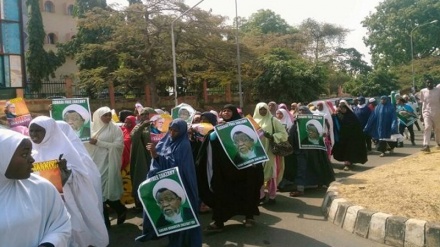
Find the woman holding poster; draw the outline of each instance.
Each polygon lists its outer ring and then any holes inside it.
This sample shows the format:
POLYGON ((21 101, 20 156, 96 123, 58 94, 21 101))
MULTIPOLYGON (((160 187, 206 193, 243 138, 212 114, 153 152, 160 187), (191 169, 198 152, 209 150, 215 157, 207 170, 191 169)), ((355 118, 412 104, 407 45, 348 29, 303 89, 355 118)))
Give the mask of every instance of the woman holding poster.
MULTIPOLYGON (((219 232, 223 230, 225 222, 235 215, 242 215, 246 217, 244 223, 246 227, 252 227, 255 222, 253 217, 259 214, 258 203, 259 205, 259 191, 263 183, 263 168, 261 163, 255 164, 240 170, 233 164, 228 155, 222 146, 217 133, 212 131, 207 134, 203 143, 200 149, 196 164, 200 196, 203 202, 212 208, 213 215, 212 216, 213 222, 204 230, 208 232, 219 232)), ((220 114, 223 119, 225 124, 241 118, 236 106, 228 104, 224 106, 220 114)))
MULTIPOLYGON (((199 205, 199 201, 196 176, 192 154, 187 132, 187 123, 181 119, 175 119, 170 125, 168 133, 160 140, 158 144, 148 143, 147 147, 153 159, 147 178, 151 178, 161 171, 174 167, 177 167, 188 197, 184 199, 189 201, 193 209, 197 209, 199 205)), ((200 226, 197 227, 169 234, 169 242, 168 246, 181 246, 202 247, 202 236, 200 226)), ((135 240, 142 242, 156 238, 152 224, 144 213, 143 234, 135 240)), ((157 192, 154 196, 159 196, 157 192)), ((197 210, 195 215, 198 217, 197 210)), ((166 192, 161 190, 160 192, 166 192)))
POLYGON ((39 116, 31 121, 29 129, 30 137, 34 145, 33 156, 36 162, 40 162, 52 160, 59 160, 61 169, 61 161, 66 162, 67 169, 71 171, 71 173, 67 180, 63 182, 63 191, 66 208, 71 216, 72 226, 72 239, 73 243, 79 246, 107 246, 109 242, 108 235, 100 209, 98 196, 94 191, 92 175, 79 154, 66 136, 59 127, 54 119, 44 116, 39 116))
MULTIPOLYGON (((285 128, 280 121, 279 121, 270 114, 269 107, 265 102, 261 102, 256 105, 253 117, 254 119, 264 132, 264 138, 261 140, 269 159, 264 166, 264 180, 267 184, 266 185, 268 192, 268 198, 269 196, 268 204, 275 204, 275 200, 277 188, 282 179, 284 171, 284 157, 274 155, 271 151, 270 144, 271 140, 277 143, 287 141, 288 137, 288 134, 285 128)), ((266 194, 262 186, 260 194, 261 201, 264 202, 266 194)))

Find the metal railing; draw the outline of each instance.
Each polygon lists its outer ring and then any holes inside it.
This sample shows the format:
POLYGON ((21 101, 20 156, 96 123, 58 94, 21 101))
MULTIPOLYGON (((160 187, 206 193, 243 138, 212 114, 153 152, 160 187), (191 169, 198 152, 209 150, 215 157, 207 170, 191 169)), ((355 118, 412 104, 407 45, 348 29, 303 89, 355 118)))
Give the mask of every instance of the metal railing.
POLYGON ((65 97, 66 89, 65 85, 67 84, 62 80, 58 81, 51 81, 43 82, 39 90, 32 90, 32 83, 27 83, 25 88, 24 97, 29 99, 44 98, 50 98, 65 97))

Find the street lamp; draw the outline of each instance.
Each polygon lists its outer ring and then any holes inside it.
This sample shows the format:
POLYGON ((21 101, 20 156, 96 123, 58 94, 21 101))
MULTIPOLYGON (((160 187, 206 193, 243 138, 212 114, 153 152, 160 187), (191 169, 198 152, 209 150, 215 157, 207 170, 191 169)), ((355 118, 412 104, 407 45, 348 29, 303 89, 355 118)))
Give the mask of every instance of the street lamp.
POLYGON ((177 78, 176 59, 175 48, 174 29, 174 23, 184 15, 188 12, 190 11, 204 1, 205 0, 202 0, 184 12, 172 21, 171 26, 171 32, 172 46, 173 66, 174 87, 175 105, 176 106, 178 105, 177 92, 177 78))
POLYGON ((241 72, 240 55, 239 36, 239 32, 238 15, 237 0, 235 0, 236 21, 236 38, 237 56, 237 76, 239 87, 239 105, 242 110, 243 107, 243 100, 242 89, 241 72))
POLYGON ((422 24, 417 26, 412 29, 410 33, 411 51, 411 57, 412 75, 412 90, 414 94, 415 92, 415 81, 414 64, 414 58, 413 41, 413 33, 416 29, 426 25, 433 24, 438 22, 438 20, 433 20, 433 21, 422 24))

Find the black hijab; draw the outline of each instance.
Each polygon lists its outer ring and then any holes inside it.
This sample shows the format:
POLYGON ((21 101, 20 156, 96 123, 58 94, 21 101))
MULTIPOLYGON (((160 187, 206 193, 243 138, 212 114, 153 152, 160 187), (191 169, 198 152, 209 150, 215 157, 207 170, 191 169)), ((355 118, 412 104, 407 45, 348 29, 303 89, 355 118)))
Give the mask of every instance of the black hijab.
POLYGON ((203 112, 201 115, 201 117, 205 117, 209 122, 210 123, 214 126, 216 126, 218 122, 217 120, 217 116, 214 114, 210 112, 203 112))
POLYGON ((222 110, 223 111, 224 109, 228 109, 232 111, 232 115, 230 119, 229 120, 223 119, 225 122, 228 122, 240 119, 242 118, 238 111, 238 110, 236 106, 231 104, 228 104, 224 106, 222 110))

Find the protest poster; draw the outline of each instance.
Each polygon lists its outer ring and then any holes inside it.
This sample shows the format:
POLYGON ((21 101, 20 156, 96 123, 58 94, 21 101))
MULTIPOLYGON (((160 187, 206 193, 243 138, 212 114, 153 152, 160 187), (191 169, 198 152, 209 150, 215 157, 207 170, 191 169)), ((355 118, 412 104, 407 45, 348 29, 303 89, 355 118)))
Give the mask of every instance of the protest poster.
POLYGON ((210 131, 214 129, 214 127, 212 124, 208 123, 198 123, 196 124, 192 124, 191 126, 193 137, 200 142, 203 142, 204 138, 208 133, 210 131))
POLYGON ((151 142, 157 144, 166 134, 172 121, 172 119, 171 115, 167 114, 159 114, 152 116, 150 119, 151 124, 150 127, 150 138, 151 142))
POLYGON ((215 130, 219 138, 221 145, 231 161, 238 169, 243 169, 257 163, 267 162, 268 158, 266 151, 264 149, 256 131, 253 126, 247 118, 243 118, 241 119, 225 123, 224 124, 215 126, 215 130))
POLYGON ((51 117, 56 120, 61 120, 67 122, 72 128, 80 139, 81 141, 85 142, 90 140, 91 134, 91 118, 90 107, 88 98, 69 98, 65 99, 53 99, 50 114, 51 117))
POLYGON ((258 135, 260 138, 264 135, 264 131, 253 118, 252 116, 248 114, 248 115, 245 116, 250 122, 256 131, 258 135))
POLYGON ((313 115, 305 114, 303 115, 301 114, 297 116, 298 134, 299 145, 300 149, 319 149, 326 150, 326 147, 324 143, 323 137, 324 133, 324 116, 320 115, 313 115))
POLYGON ((17 98, 13 98, 6 102, 5 108, 6 108, 8 112, 6 115, 8 123, 11 128, 19 126, 23 126, 28 127, 32 119, 31 115, 29 111, 23 98, 19 97, 17 98))
POLYGON ((62 181, 61 174, 60 170, 58 166, 57 160, 48 160, 50 161, 36 162, 33 165, 33 172, 38 175, 47 179, 48 180, 55 186, 59 193, 62 193, 63 191, 62 181))
POLYGON ((412 111, 411 107, 407 105, 403 106, 397 105, 397 116, 399 120, 399 123, 404 124, 402 125, 408 126, 412 125, 417 119, 417 115, 415 115, 412 111), (409 109, 405 108, 408 107, 409 109))
POLYGON ((178 171, 177 167, 158 172, 155 176, 149 178, 140 185, 138 191, 139 198, 148 217, 158 237, 161 236, 189 229, 197 227, 200 225, 193 208, 192 207, 178 171))
POLYGON ((177 106, 171 109, 171 113, 172 119, 176 119, 178 118, 182 119, 189 124, 191 124, 194 117, 196 111, 195 110, 192 106, 185 103, 182 103, 177 106))

